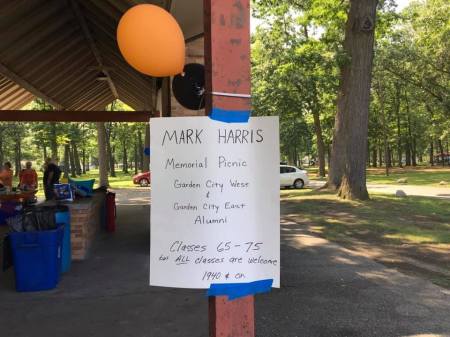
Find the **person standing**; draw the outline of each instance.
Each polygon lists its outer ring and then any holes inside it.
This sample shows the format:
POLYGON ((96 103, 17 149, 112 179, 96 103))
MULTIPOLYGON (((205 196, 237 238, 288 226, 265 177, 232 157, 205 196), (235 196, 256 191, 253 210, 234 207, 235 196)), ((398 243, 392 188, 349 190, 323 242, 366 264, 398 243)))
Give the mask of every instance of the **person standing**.
POLYGON ((10 189, 12 189, 13 176, 13 172, 11 168, 12 166, 10 162, 6 162, 3 166, 2 170, 0 172, 0 183, 6 187, 10 189))
POLYGON ((61 174, 61 170, 51 158, 47 158, 45 161, 44 168, 44 175, 43 180, 45 196, 46 200, 51 200, 55 198, 54 185, 59 183, 59 181, 61 174))
POLYGON ((38 177, 36 171, 32 168, 32 164, 29 160, 27 163, 26 161, 26 167, 20 171, 19 176, 19 181, 20 181, 19 185, 22 190, 36 190, 38 186, 38 177))

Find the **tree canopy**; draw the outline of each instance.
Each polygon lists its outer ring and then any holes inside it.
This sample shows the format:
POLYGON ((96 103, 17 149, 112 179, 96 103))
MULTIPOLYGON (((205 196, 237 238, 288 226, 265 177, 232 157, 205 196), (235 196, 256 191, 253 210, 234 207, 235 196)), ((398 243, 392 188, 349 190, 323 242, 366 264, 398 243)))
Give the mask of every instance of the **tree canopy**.
MULTIPOLYGON (((253 90, 255 112, 259 115, 280 115, 281 148, 283 159, 301 166, 304 156, 320 159, 322 151, 329 158, 335 122, 341 67, 351 60, 344 49, 345 27, 351 1, 325 0, 254 0, 253 15, 259 19, 260 24, 253 36, 252 44, 253 90)), ((450 3, 445 0, 422 0, 413 2, 398 13, 395 1, 379 1, 377 8, 374 55, 373 78, 370 93, 370 109, 368 125, 367 165, 378 166, 434 164, 439 155, 448 152, 450 123, 449 112, 450 60, 450 3)))

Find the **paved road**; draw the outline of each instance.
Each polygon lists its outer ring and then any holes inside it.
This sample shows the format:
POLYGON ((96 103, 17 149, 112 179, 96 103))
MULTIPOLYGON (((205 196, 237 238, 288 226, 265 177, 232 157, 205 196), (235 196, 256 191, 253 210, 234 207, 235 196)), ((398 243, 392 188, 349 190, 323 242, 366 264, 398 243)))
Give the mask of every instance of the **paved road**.
MULTIPOLYGON (((13 276, 11 271, 0 275, 0 335, 11 337, 80 337, 208 337, 207 302, 204 290, 190 290, 148 287, 149 263, 149 190, 136 190, 124 192, 118 190, 118 231, 112 235, 104 234, 99 236, 87 261, 74 263, 70 272, 63 277, 58 289, 48 292, 19 294, 13 291, 13 276)), ((281 287, 268 294, 258 295, 256 301, 257 337, 450 337, 450 292, 419 278, 407 276, 351 252, 307 232, 304 227, 288 220, 288 209, 281 205, 285 215, 281 231, 282 242, 281 253, 281 287)))
MULTIPOLYGON (((389 194, 395 194, 397 190, 403 190, 407 195, 414 196, 437 197, 437 198, 450 199, 450 187, 432 187, 428 186, 408 185, 400 185, 378 184, 368 184, 367 187, 369 192, 389 194)), ((315 188, 319 188, 324 185, 324 181, 311 181, 308 187, 315 188)))

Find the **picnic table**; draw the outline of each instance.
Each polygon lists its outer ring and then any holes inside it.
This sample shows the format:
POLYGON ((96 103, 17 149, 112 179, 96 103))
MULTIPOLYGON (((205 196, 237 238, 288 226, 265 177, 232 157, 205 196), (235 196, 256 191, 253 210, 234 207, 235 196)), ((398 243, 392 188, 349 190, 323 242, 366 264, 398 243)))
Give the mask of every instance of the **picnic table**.
POLYGON ((3 202, 22 202, 34 199, 37 192, 37 190, 33 190, 35 191, 27 191, 9 192, 4 194, 0 194, 0 203, 3 202))
POLYGON ((14 191, 0 194, 0 226, 6 225, 6 220, 16 214, 16 207, 23 204, 34 200, 37 190, 31 191, 14 191))

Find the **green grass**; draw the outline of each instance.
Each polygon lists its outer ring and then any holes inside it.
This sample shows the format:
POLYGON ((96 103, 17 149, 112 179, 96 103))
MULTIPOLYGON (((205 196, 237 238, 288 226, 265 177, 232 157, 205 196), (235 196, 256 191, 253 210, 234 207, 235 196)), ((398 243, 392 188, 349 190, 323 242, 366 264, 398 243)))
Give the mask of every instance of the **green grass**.
MULTIPOLYGON (((111 188, 134 188, 138 186, 133 184, 132 178, 134 175, 134 170, 133 173, 124 173, 121 171, 116 171, 116 177, 109 177, 109 183, 111 188)), ((99 171, 97 170, 90 170, 90 171, 86 173, 86 174, 76 178, 77 179, 96 179, 96 187, 98 186, 99 176, 99 171)))
POLYGON ((394 196, 378 194, 371 194, 371 200, 359 202, 338 199, 335 194, 327 191, 295 190, 286 190, 281 192, 282 206, 282 220, 289 220, 288 224, 282 226, 282 233, 290 234, 298 226, 305 228, 309 231, 383 264, 391 268, 395 268, 407 274, 427 279, 439 286, 450 289, 450 210, 450 200, 422 197, 395 198, 394 196))
MULTIPOLYGON (((134 172, 126 174, 121 171, 116 171, 116 177, 109 177, 110 188, 133 188, 139 186, 133 184, 132 177, 134 176, 134 172)), ((89 170, 85 175, 79 176, 73 179, 95 179, 96 182, 94 187, 98 187, 99 175, 99 170, 89 170)), ((38 171, 38 180, 39 184, 37 196, 39 197, 43 197, 44 193, 42 181, 43 172, 38 171)), ((18 178, 14 178, 13 182, 13 186, 17 186, 19 181, 18 182, 18 178)), ((60 181, 65 181, 62 177, 60 181)))
POLYGON ((450 188, 450 168, 420 168, 418 169, 394 169, 389 176, 386 176, 383 170, 368 169, 367 183, 384 184, 398 184, 397 179, 406 178, 408 185, 431 186, 437 187, 450 188), (441 180, 448 183, 445 185, 440 185, 441 180))
MULTIPOLYGON (((386 176, 384 168, 375 169, 371 168, 367 170, 367 184, 379 184, 398 185, 397 179, 407 178, 407 185, 428 186, 446 188, 450 188, 450 168, 436 167, 429 168, 431 167, 401 168, 391 168, 389 176, 386 176), (444 185, 440 185, 441 180, 448 183, 444 185)), ((314 167, 312 168, 307 168, 310 180, 327 180, 322 178, 317 178, 318 169, 314 167)))
POLYGON ((292 210, 292 215, 311 225, 314 230, 328 239, 341 241, 347 238, 367 239, 378 242, 393 244, 450 244, 450 201, 433 198, 419 197, 411 197, 400 199, 390 195, 372 194, 370 201, 358 202, 344 201, 340 200, 333 194, 329 192, 315 192, 288 190, 281 192, 281 200, 295 202, 287 211, 292 210))

